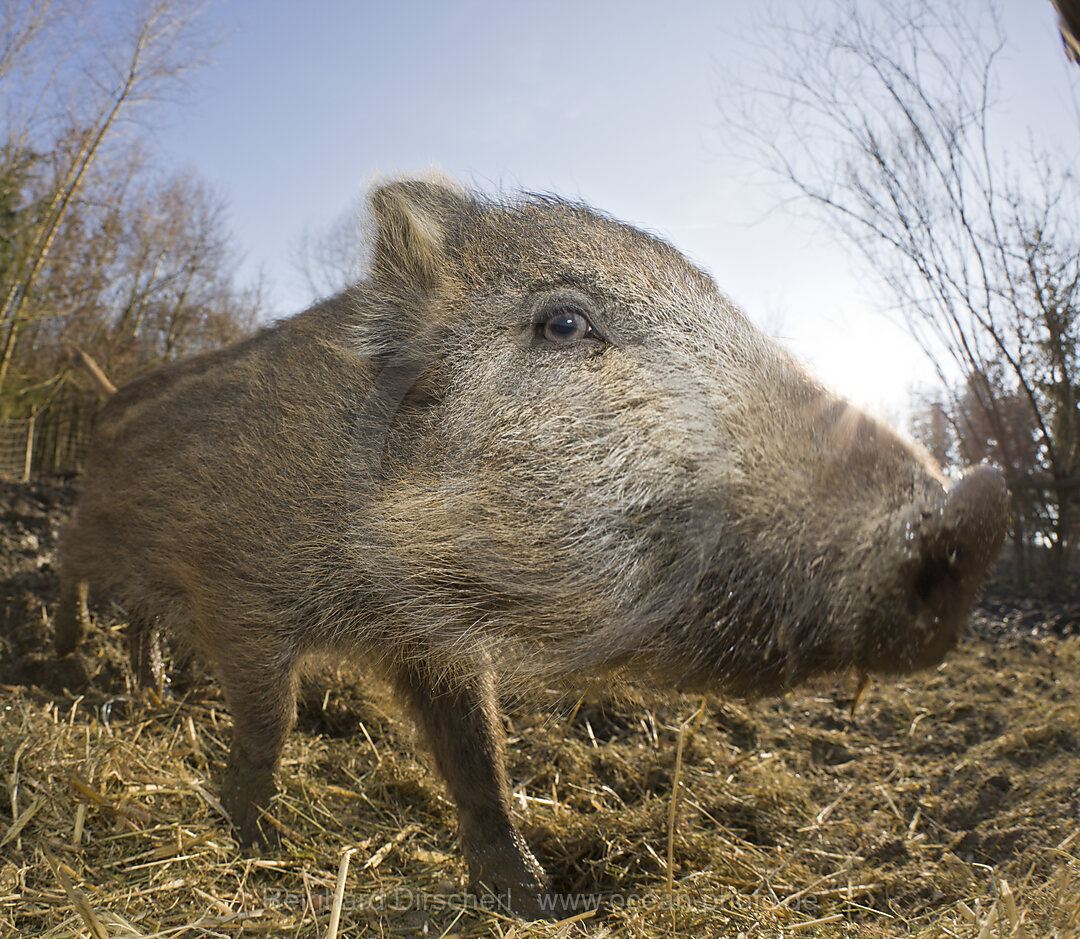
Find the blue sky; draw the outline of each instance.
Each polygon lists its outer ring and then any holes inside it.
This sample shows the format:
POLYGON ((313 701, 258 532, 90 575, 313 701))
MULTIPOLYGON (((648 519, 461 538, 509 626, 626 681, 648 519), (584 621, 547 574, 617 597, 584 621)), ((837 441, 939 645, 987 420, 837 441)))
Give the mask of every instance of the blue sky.
MULTIPOLYGON (((194 77, 189 98, 157 123, 156 144, 168 161, 206 177, 228 199, 232 228, 248 269, 266 273, 272 315, 294 313, 310 299, 290 260, 301 232, 327 224, 378 175, 438 169, 481 188, 547 190, 585 200, 621 218, 662 234, 714 274, 722 289, 808 363, 826 382, 871 409, 898 412, 913 381, 930 381, 931 372, 910 340, 876 311, 842 247, 810 220, 774 209, 778 195, 727 162, 717 98, 724 92, 722 73, 754 67, 750 4, 713 0, 532 2, 362 2, 343 0, 210 0, 208 26, 223 37, 210 65, 194 77)), ((1080 126, 1076 78, 1067 68, 1048 1, 1006 0, 1001 7, 1009 40, 1003 77, 1003 103, 1018 136, 1080 126)))

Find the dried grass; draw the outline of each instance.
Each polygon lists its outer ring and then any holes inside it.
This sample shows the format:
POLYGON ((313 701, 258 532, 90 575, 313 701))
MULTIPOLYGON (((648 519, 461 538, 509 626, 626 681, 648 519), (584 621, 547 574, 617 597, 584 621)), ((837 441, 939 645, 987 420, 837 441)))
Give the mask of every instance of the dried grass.
POLYGON ((531 936, 960 937, 1080 937, 1080 639, 1005 635, 994 643, 972 639, 938 670, 893 684, 873 683, 852 715, 856 686, 809 689, 777 701, 744 702, 682 698, 592 696, 569 707, 561 694, 543 692, 508 709, 508 759, 518 820, 561 895, 601 895, 602 909, 569 909, 564 923, 523 924, 466 900, 453 809, 381 687, 342 667, 307 682, 297 730, 288 742, 276 815, 284 847, 264 858, 240 854, 215 795, 231 726, 215 688, 194 669, 165 696, 132 689, 121 649, 120 619, 103 619, 91 637, 83 665, 56 662, 48 651, 52 589, 46 576, 8 603, 8 631, 0 636, 0 894, 0 936, 179 937, 531 936))
POLYGON ((524 829, 563 893, 606 896, 602 910, 569 910, 575 924, 526 926, 465 904, 452 810, 432 773, 413 755, 408 734, 349 672, 317 680, 287 749, 277 810, 284 848, 264 858, 239 854, 214 793, 230 727, 212 686, 198 680, 177 700, 112 688, 101 676, 80 696, 20 685, 6 685, 0 741, 8 817, 0 835, 0 931, 19 936, 303 936, 408 935, 427 927, 427 935, 566 935, 568 927, 598 935, 893 936, 1080 936, 1080 821, 1077 816, 1080 642, 1040 638, 1000 649, 974 644, 936 672, 892 687, 878 686, 850 721, 847 696, 812 692, 754 705, 715 700, 694 729, 695 701, 593 701, 562 723, 535 702, 508 718, 514 802, 524 829), (356 727, 349 733, 315 732, 324 715, 355 714, 356 727))

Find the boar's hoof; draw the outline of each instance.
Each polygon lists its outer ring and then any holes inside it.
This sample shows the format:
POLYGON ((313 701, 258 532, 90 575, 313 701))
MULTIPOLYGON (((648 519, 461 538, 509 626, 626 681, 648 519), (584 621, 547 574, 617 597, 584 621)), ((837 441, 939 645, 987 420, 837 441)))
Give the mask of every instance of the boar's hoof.
POLYGON ((551 919, 553 915, 552 905, 543 902, 547 895, 547 880, 544 870, 529 850, 523 838, 511 827, 485 839, 475 838, 463 839, 472 887, 477 893, 493 895, 500 905, 522 919, 551 919))
POLYGON ((163 696, 167 680, 160 633, 152 623, 136 615, 132 615, 127 626, 126 635, 129 657, 129 665, 136 686, 155 690, 159 697, 163 696))
POLYGON ((273 767, 255 766, 240 763, 231 753, 222 788, 222 805, 231 820, 241 847, 258 851, 276 849, 280 842, 279 834, 269 817, 268 808, 276 790, 274 780, 273 767))

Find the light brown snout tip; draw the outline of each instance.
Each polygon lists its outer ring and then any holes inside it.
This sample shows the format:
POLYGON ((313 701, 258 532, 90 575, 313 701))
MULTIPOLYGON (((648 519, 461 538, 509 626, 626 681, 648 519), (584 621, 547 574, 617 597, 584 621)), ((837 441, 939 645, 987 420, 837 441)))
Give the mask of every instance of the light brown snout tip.
POLYGON ((1008 490, 1003 473, 996 466, 985 464, 970 470, 948 491, 945 504, 945 521, 948 526, 962 533, 968 545, 990 560, 996 555, 1003 541, 1008 517, 1008 490))
POLYGON ((1008 515, 1008 491, 1002 472, 994 466, 982 465, 967 472, 942 498, 935 509, 923 510, 918 564, 915 570, 913 585, 916 597, 934 612, 939 621, 951 620, 963 612, 1000 551, 1004 538, 1008 515))

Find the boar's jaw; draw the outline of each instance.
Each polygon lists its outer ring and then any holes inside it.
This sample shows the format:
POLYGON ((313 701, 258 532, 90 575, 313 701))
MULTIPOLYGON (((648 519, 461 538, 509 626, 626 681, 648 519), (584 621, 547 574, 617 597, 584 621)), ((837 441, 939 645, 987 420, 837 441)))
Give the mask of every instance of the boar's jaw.
POLYGON ((721 690, 729 694, 754 696, 782 692, 813 676, 851 669, 896 674, 936 665, 955 644, 970 607, 1000 549, 1007 521, 1007 491, 1000 470, 986 466, 973 469, 947 492, 936 483, 917 486, 916 501, 894 511, 853 543, 836 542, 837 553, 816 563, 766 557, 760 564, 718 565, 699 583, 696 598, 679 616, 650 672, 662 673, 681 691, 721 690), (793 578, 777 604, 777 578, 767 571, 785 568, 793 578))
POLYGON ((888 588, 873 599, 862 629, 861 668, 886 673, 900 673, 937 664, 955 644, 968 611, 1003 543, 1007 518, 1007 489, 1001 472, 992 466, 980 466, 968 472, 959 482, 933 502, 914 504, 893 515, 888 526, 884 559, 898 572, 882 579, 888 588))

